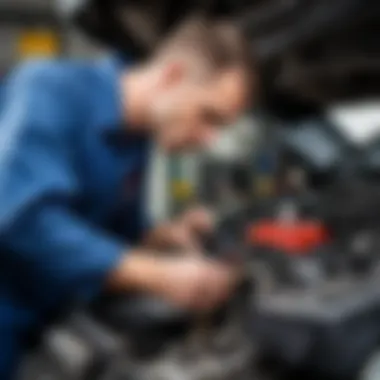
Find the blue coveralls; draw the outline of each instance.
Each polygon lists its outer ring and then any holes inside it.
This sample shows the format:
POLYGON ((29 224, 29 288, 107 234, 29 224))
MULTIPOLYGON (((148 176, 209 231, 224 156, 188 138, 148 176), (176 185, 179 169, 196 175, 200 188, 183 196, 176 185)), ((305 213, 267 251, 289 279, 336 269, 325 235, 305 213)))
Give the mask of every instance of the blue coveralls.
POLYGON ((25 347, 27 334, 45 323, 48 315, 67 301, 84 302, 89 301, 98 294, 107 275, 117 264, 121 254, 127 252, 128 246, 137 243, 147 225, 143 205, 145 171, 150 151, 148 140, 128 133, 128 127, 122 128, 121 98, 119 91, 120 62, 112 57, 91 62, 53 61, 35 62, 24 65, 10 77, 5 90, 3 107, 0 116, 0 379, 11 379, 11 374, 25 347))

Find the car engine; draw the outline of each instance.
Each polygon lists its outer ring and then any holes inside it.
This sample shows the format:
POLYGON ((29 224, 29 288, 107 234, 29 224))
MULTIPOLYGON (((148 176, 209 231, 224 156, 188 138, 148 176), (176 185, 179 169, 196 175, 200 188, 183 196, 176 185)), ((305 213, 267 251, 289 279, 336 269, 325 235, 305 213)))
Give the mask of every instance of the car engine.
POLYGON ((46 331, 38 348, 33 351, 20 366, 18 380, 87 380, 133 380, 222 380, 234 377, 241 379, 252 379, 254 349, 250 329, 252 286, 251 279, 246 279, 228 304, 211 315, 195 315, 176 309, 160 300, 144 296, 105 296, 97 301, 91 308, 82 311, 77 310, 46 331))

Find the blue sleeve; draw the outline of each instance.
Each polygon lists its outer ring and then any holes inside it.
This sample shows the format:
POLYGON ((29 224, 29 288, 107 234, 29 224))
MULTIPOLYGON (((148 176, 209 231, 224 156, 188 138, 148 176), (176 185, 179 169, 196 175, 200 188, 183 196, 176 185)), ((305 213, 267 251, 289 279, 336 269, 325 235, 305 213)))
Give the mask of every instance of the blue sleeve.
POLYGON ((59 87, 46 69, 35 64, 21 70, 12 78, 7 90, 4 107, 0 116, 0 242, 3 261, 22 273, 23 279, 31 291, 36 294, 47 289, 54 291, 54 296, 58 299, 74 298, 88 300, 100 290, 107 275, 117 264, 120 257, 125 248, 125 244, 90 225, 72 212, 70 206, 78 192, 78 184, 73 157, 74 152, 70 143, 69 126, 76 121, 78 113, 74 103, 75 94, 70 95, 63 85, 59 87))

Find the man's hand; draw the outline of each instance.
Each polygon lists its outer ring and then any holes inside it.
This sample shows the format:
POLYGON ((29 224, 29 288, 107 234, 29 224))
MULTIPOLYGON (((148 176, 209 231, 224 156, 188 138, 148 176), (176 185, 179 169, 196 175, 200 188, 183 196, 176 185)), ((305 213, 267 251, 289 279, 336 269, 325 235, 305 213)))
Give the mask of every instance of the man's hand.
POLYGON ((199 207, 197 208, 191 209, 178 218, 170 222, 162 224, 149 233, 145 240, 145 246, 150 248, 161 249, 173 248, 178 249, 199 251, 201 249, 199 239, 201 235, 212 233, 214 228, 214 218, 211 212, 205 208, 199 207))
POLYGON ((215 227, 215 215, 209 209, 202 207, 198 207, 196 208, 192 208, 187 211, 179 218, 179 222, 185 225, 192 231, 201 234, 205 234, 212 233, 215 227))
POLYGON ((193 254, 176 257, 159 257, 142 252, 137 252, 127 255, 121 265, 115 272, 111 278, 110 284, 114 288, 147 292, 162 298, 180 307, 191 310, 206 311, 212 310, 228 299, 235 287, 239 275, 232 269, 222 264, 204 259, 198 255, 193 254))

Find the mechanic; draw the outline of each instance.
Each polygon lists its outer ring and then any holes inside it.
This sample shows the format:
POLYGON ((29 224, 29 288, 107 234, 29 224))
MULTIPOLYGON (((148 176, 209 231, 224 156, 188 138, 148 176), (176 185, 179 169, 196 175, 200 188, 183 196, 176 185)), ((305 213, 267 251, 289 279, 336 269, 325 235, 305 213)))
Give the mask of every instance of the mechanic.
POLYGON ((0 284, 0 377, 4 380, 10 379, 17 363, 27 346, 28 335, 46 325, 54 313, 73 303, 89 302, 103 290, 148 292, 184 308, 203 310, 214 308, 230 294, 237 276, 231 269, 203 257, 197 241, 197 232, 211 228, 211 220, 203 210, 193 211, 173 222, 150 229, 144 213, 144 178, 152 141, 170 153, 205 147, 212 142, 223 126, 229 126, 243 112, 250 97, 251 70, 248 49, 242 36, 229 22, 206 22, 200 19, 193 19, 186 22, 163 43, 147 61, 136 66, 126 65, 113 56, 90 62, 54 60, 28 63, 15 71, 7 83, 0 121, 0 249, 1 253, 0 284), (171 246, 181 248, 182 255, 162 255, 163 249, 171 246))

